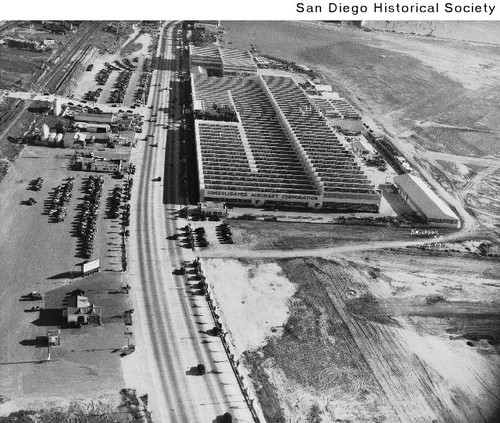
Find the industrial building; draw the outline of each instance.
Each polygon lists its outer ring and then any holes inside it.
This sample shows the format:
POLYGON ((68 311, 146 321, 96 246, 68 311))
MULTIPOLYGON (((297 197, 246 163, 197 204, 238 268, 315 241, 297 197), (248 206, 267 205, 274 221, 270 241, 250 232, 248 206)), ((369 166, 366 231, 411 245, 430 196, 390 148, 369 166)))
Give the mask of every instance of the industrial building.
POLYGON ((245 52, 238 50, 218 47, 213 45, 201 47, 190 45, 190 66, 194 67, 198 66, 206 69, 208 75, 222 76, 233 75, 255 75, 257 72, 257 66, 249 52, 245 52))
POLYGON ((331 210, 378 212, 381 199, 380 191, 375 189, 357 163, 353 153, 346 148, 318 110, 311 103, 306 93, 292 78, 272 76, 239 76, 209 77, 201 75, 192 75, 193 101, 195 112, 209 105, 228 106, 235 110, 238 122, 227 122, 211 120, 195 120, 195 128, 200 186, 200 201, 224 202, 233 205, 296 207, 331 210))
POLYGON ((77 122, 96 123, 105 124, 109 125, 116 122, 117 118, 115 114, 111 113, 75 113, 73 118, 77 122))
POLYGON ((108 133, 112 130, 111 129, 110 125, 106 124, 96 123, 77 123, 75 126, 78 130, 83 132, 102 133, 108 133))
POLYGON ((108 160, 101 157, 78 157, 74 163, 73 170, 81 170, 91 172, 122 173, 122 163, 121 159, 112 159, 108 160))
POLYGON ((219 29, 221 25, 219 20, 207 20, 203 21, 198 21, 194 22, 194 29, 210 30, 214 31, 219 29))
POLYGON ((404 174, 395 176, 393 181, 403 198, 410 206, 414 210, 422 217, 424 218, 429 225, 439 227, 451 227, 456 228, 460 226, 460 220, 447 204, 437 196, 427 184, 421 179, 414 175, 408 174, 404 174))

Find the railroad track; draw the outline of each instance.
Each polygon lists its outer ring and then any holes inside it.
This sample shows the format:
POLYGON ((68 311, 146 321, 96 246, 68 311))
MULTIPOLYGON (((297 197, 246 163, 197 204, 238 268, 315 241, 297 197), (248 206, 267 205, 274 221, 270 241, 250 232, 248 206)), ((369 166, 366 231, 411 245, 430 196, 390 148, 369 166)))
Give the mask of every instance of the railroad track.
POLYGON ((77 59, 76 58, 70 68, 65 73, 63 77, 57 84, 53 91, 56 95, 58 91, 63 85, 71 76, 73 72, 81 61, 89 52, 92 48, 92 44, 88 44, 84 50, 82 50, 77 59))
POLYGON ((75 43, 76 44, 67 43, 59 54, 59 59, 56 65, 46 76, 39 81, 39 85, 46 91, 53 93, 62 85, 62 81, 67 79, 74 68, 73 66, 68 70, 64 69, 67 63, 72 57, 80 52, 80 56, 78 60, 75 61, 74 66, 82 58, 82 49, 87 52, 91 45, 89 44, 84 48, 85 44, 101 23, 99 22, 93 22, 91 26, 82 34, 78 38, 75 43))

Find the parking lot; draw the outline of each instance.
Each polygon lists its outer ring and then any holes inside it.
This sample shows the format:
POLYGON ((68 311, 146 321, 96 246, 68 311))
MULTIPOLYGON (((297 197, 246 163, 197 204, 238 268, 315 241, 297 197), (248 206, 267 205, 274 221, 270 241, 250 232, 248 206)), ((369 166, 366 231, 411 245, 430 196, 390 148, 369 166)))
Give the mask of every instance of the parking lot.
POLYGON ((107 214, 114 188, 123 186, 123 181, 102 173, 102 195, 96 210, 94 247, 90 259, 100 258, 102 273, 84 279, 79 278, 81 265, 85 258, 78 246, 80 241, 75 232, 85 195, 84 187, 88 184, 90 173, 69 171, 68 165, 75 150, 38 147, 27 147, 9 171, 0 187, 2 224, 0 228, 0 279, 2 283, 0 317, 0 330, 5 338, 0 347, 0 389, 5 398, 12 396, 28 403, 30 399, 62 394, 68 399, 67 384, 59 386, 60 375, 71 371, 76 382, 71 394, 83 396, 96 391, 116 390, 121 380, 119 353, 111 353, 127 344, 122 316, 123 310, 130 308, 129 295, 115 294, 125 282, 121 279, 122 259, 121 216, 113 219, 107 214), (103 325, 98 327, 90 326, 80 329, 62 329, 62 346, 53 348, 50 363, 38 364, 47 358, 47 351, 38 337, 46 335, 46 327, 56 327, 64 324, 61 313, 66 295, 77 288, 83 289, 91 302, 103 306, 103 325), (55 200, 65 211, 60 219, 49 213, 55 200), (32 301, 26 295, 33 291, 42 293, 42 301, 32 301), (40 307, 41 310, 31 311, 31 307, 40 307), (49 387, 45 380, 52 380, 49 387), (40 176, 44 182, 36 182, 40 176), (28 203, 31 197, 35 202, 28 203))
POLYGON ((93 67, 84 73, 73 92, 75 99, 85 99, 86 93, 100 91, 95 101, 96 105, 102 105, 106 104, 110 105, 115 104, 120 107, 128 107, 134 104, 134 95, 140 84, 140 77, 143 73, 143 62, 149 56, 148 49, 151 38, 148 34, 143 34, 135 41, 143 46, 140 50, 128 55, 110 54, 99 55, 93 62, 93 67), (124 78, 128 72, 127 82, 123 86, 123 92, 122 96, 117 97, 112 94, 119 88, 117 84, 120 78, 124 78), (97 76, 104 75, 103 79, 97 76), (127 68, 131 71, 123 70, 127 68))

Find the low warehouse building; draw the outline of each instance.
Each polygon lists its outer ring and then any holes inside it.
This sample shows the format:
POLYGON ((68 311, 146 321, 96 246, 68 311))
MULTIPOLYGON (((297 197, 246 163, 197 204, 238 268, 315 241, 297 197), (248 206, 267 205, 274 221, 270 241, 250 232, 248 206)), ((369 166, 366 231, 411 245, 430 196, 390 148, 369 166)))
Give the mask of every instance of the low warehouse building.
POLYGON ((393 182, 399 190, 403 198, 410 206, 414 210, 421 216, 426 219, 427 223, 432 226, 441 227, 451 227, 458 228, 460 225, 460 220, 447 204, 436 195, 432 190, 422 179, 410 174, 402 174, 394 177, 393 182))
POLYGON ((117 118, 113 113, 75 113, 74 118, 76 122, 98 123, 105 124, 111 124, 116 122, 117 118))
POLYGON ((78 123, 74 126, 80 131, 84 132, 103 133, 108 133, 112 130, 111 129, 110 125, 106 124, 92 123, 78 123))
POLYGON ((93 157, 78 157, 73 166, 73 170, 80 170, 92 172, 121 173, 122 169, 122 161, 119 159, 115 159, 107 160, 103 158, 93 157))
POLYGON ((207 202, 202 202, 198 203, 199 210, 200 214, 207 216, 223 217, 227 217, 228 213, 228 210, 224 202, 215 202, 209 201, 207 202))

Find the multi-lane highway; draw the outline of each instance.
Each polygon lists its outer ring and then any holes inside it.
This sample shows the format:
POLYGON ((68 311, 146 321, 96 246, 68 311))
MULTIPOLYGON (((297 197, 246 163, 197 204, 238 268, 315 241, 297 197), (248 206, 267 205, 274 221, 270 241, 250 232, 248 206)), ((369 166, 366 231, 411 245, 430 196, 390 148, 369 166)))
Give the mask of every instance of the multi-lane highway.
POLYGON ((132 196, 132 213, 128 277, 132 285, 137 318, 134 328, 138 350, 136 354, 143 362, 143 371, 134 371, 138 378, 147 378, 147 387, 137 379, 137 386, 142 386, 149 395, 149 408, 156 423, 177 422, 182 423, 211 422, 228 411, 233 415, 233 421, 252 422, 252 418, 219 338, 206 334, 214 325, 204 297, 196 294, 193 281, 189 281, 188 275, 172 275, 172 267, 194 259, 196 253, 182 248, 178 242, 165 239, 187 223, 175 217, 175 211, 183 201, 181 185, 184 180, 178 154, 182 145, 178 131, 182 113, 181 106, 174 103, 181 97, 179 79, 180 23, 168 23, 163 28, 158 49, 158 56, 163 58, 153 76, 151 98, 151 118, 147 129, 148 140, 139 142, 130 159, 138 165, 132 196), (208 371, 204 376, 197 375, 193 367, 202 362, 208 371), (162 181, 152 181, 160 176, 162 181))

